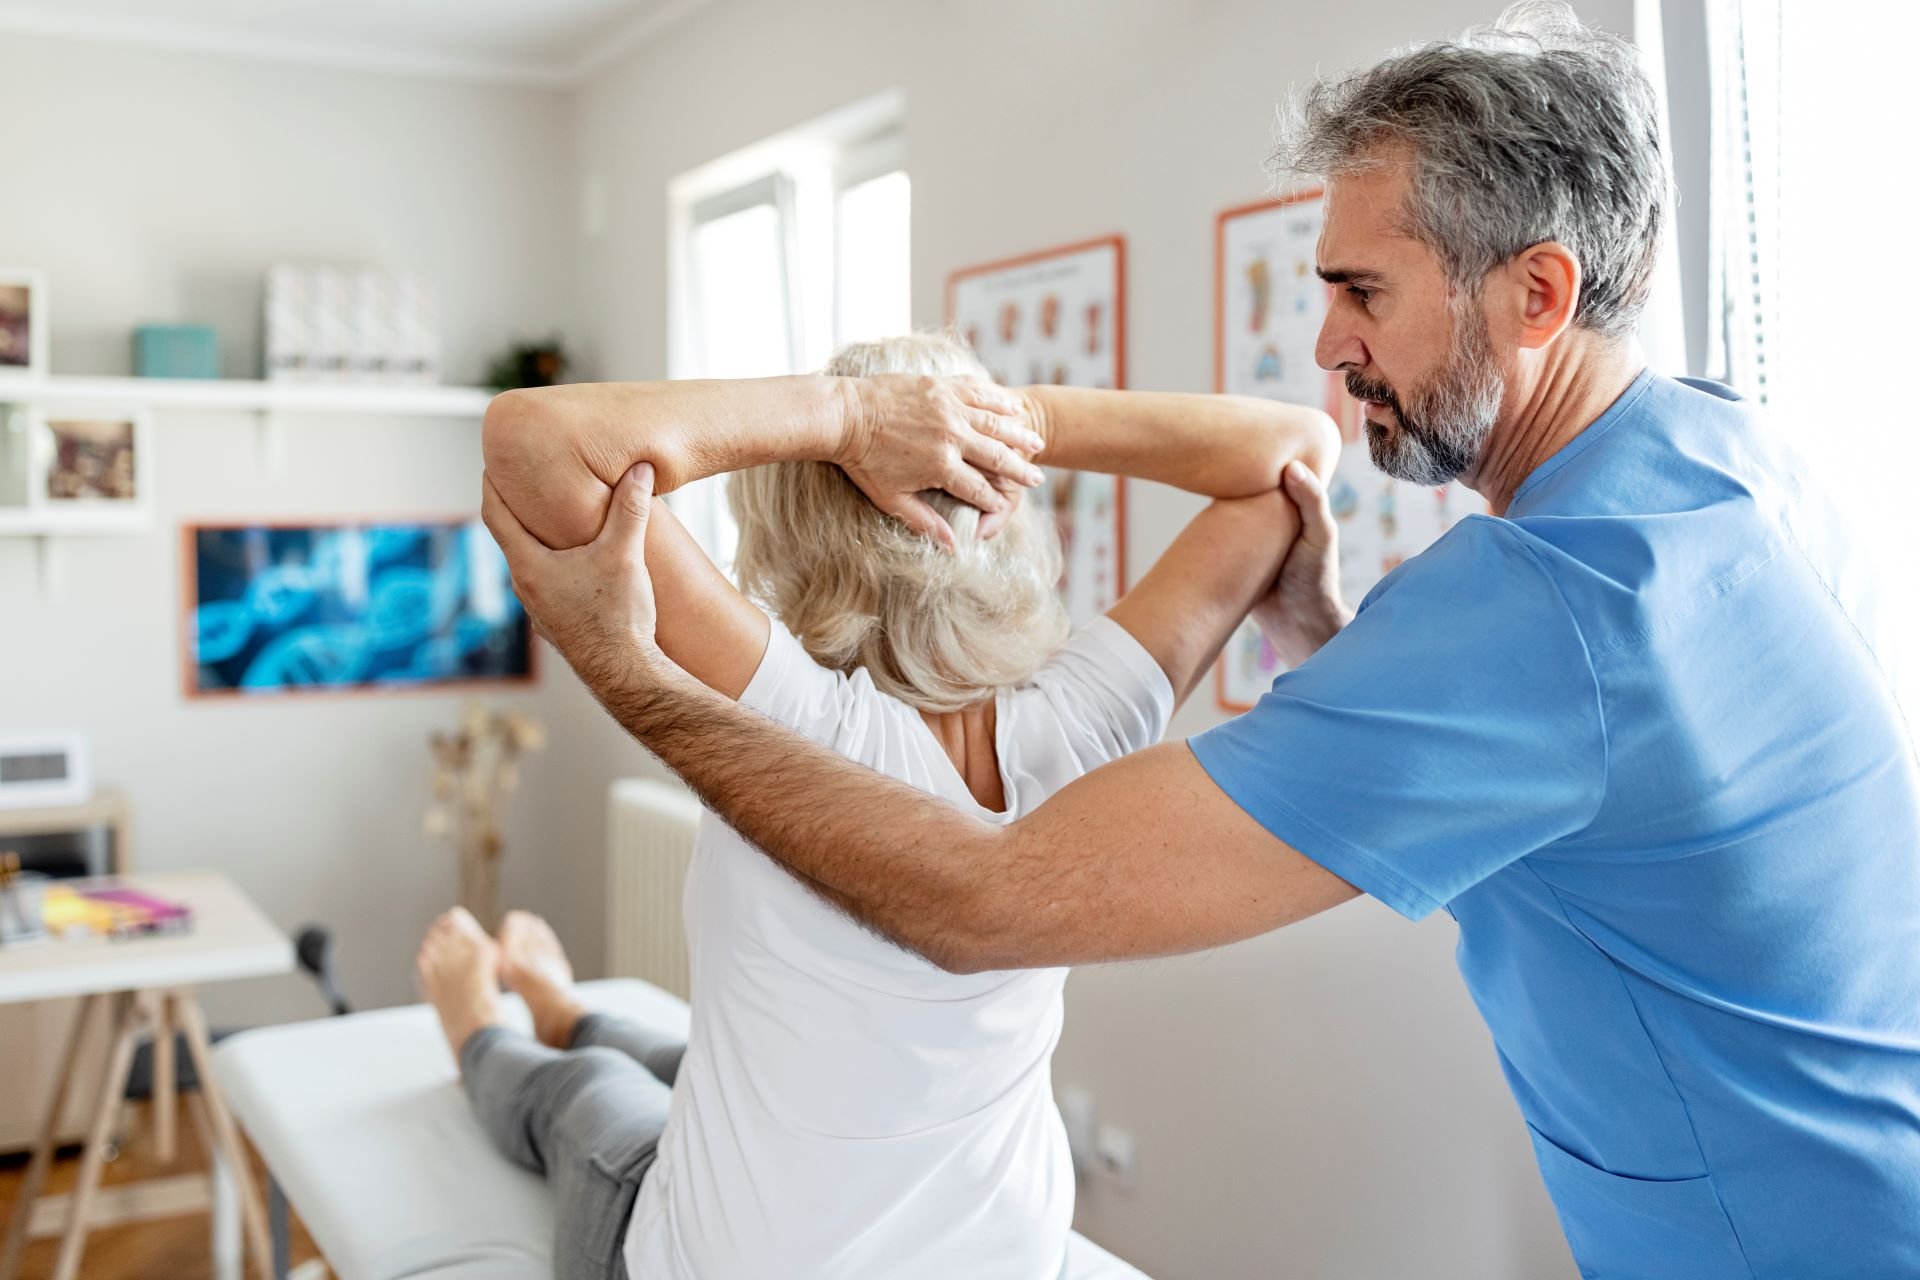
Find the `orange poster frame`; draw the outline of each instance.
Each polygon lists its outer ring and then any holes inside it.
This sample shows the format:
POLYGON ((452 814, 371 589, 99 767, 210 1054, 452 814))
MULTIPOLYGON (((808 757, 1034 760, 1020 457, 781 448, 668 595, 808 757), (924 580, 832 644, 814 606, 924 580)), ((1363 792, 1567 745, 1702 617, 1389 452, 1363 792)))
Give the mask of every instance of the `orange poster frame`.
MULTIPOLYGON (((1270 212, 1288 205, 1321 198, 1324 194, 1324 188, 1314 187, 1279 197, 1269 197, 1221 210, 1215 217, 1214 262, 1213 391, 1224 395, 1226 389, 1225 342, 1227 297, 1225 269, 1227 227, 1232 221, 1250 215, 1270 212)), ((1226 690, 1226 657, 1224 647, 1215 664, 1214 679, 1216 705, 1221 710, 1237 714, 1253 709, 1253 704, 1230 701, 1226 690)), ((1333 375, 1329 375, 1328 402, 1325 406, 1331 414, 1335 409, 1333 375)))
MULTIPOLYGON (((950 326, 954 323, 956 288, 962 280, 1027 266, 1053 258, 1068 256, 1102 247, 1112 247, 1115 257, 1114 299, 1115 389, 1127 388, 1127 300, 1126 236, 1116 233, 1063 244, 952 270, 946 278, 944 292, 944 322, 950 326)), ((1127 479, 1115 475, 1115 571, 1116 595, 1124 595, 1129 586, 1128 571, 1127 479)))

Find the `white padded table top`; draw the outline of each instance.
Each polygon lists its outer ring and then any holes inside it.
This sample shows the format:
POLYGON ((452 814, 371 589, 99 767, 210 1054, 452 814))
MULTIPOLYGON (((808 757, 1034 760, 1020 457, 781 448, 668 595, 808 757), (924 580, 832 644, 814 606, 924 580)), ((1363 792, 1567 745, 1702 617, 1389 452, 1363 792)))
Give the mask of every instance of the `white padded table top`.
MULTIPOLYGON (((217 1046, 214 1062, 230 1108, 254 1143, 340 1280, 543 1280, 550 1275, 551 1207, 545 1181, 495 1154, 472 1117, 458 1086, 456 1068, 429 1007, 412 1006, 242 1032, 217 1046)), ((685 1032, 689 1011, 678 998, 637 980, 611 980, 581 985, 587 1005, 685 1032)), ((1071 1240, 1066 1280, 1147 1280, 1140 1272, 1076 1234, 1071 1240)), ((508 1017, 524 1028, 524 1008, 510 998, 508 1017)))

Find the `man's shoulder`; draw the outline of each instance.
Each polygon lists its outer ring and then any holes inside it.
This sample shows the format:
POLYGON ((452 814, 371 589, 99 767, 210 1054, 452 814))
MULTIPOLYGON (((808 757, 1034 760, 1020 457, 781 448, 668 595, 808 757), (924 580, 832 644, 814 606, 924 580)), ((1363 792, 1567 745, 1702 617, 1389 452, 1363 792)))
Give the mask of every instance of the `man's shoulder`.
POLYGON ((1413 626, 1470 626, 1480 619, 1487 631, 1497 634, 1524 627, 1527 616, 1543 610, 1556 614, 1568 613, 1569 605, 1559 577, 1567 568, 1548 542, 1509 519, 1487 515, 1471 515, 1458 522, 1425 551, 1399 565, 1372 590, 1360 605, 1360 617, 1372 612, 1392 616, 1396 623, 1413 626))
POLYGON ((1424 551, 1400 564, 1383 579, 1369 599, 1394 591, 1413 593, 1466 593, 1476 586, 1482 591, 1518 585, 1537 587, 1551 582, 1552 569, 1541 553, 1550 544, 1512 519, 1476 513, 1461 519, 1424 551))

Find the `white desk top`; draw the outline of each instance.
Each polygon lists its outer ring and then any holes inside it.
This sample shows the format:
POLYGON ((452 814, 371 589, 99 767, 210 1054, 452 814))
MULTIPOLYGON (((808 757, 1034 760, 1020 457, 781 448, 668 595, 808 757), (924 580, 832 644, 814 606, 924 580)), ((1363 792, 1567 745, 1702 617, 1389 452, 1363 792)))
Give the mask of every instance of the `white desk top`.
POLYGON ((102 938, 64 939, 0 947, 0 1005, 84 994, 190 986, 213 982, 286 973, 295 967, 292 944, 226 877, 218 873, 197 871, 138 874, 117 878, 120 883, 190 906, 194 914, 191 932, 114 941, 102 938))

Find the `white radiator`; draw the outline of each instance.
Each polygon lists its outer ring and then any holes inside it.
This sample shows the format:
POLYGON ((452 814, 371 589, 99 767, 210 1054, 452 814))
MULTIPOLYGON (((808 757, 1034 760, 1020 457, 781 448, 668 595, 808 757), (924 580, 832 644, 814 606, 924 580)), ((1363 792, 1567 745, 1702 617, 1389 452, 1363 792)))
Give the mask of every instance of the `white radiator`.
POLYGON ((678 785, 650 779, 615 780, 609 792, 608 931, 608 975, 640 978, 686 999, 689 994, 687 948, 682 919, 682 894, 702 807, 691 792, 678 785))

